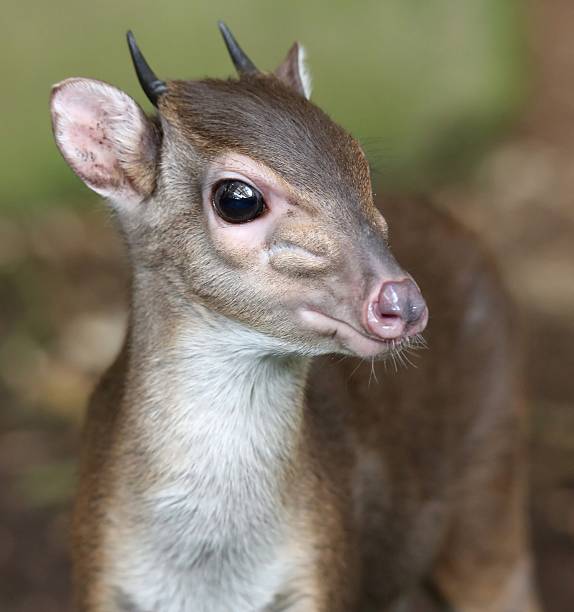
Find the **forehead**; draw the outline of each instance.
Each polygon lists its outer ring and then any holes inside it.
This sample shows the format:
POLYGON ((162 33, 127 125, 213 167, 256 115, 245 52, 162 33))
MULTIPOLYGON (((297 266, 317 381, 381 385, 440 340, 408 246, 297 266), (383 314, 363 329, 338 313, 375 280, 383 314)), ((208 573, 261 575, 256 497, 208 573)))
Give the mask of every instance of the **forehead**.
POLYGON ((268 166, 301 192, 363 204, 370 201, 371 190, 368 163, 358 143, 314 104, 292 91, 272 76, 243 77, 239 80, 169 81, 167 91, 160 101, 160 112, 183 136, 210 156, 226 151, 233 151, 252 157, 268 166))

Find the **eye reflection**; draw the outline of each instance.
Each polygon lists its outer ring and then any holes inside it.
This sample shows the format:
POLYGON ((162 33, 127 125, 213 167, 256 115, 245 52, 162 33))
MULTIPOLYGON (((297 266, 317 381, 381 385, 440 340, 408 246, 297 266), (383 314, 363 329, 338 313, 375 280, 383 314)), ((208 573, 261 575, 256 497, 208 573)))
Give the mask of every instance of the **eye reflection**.
POLYGON ((266 209, 266 205, 262 195, 257 189, 242 181, 234 179, 229 179, 219 182, 216 186, 213 193, 212 202, 215 210, 220 217, 227 222, 236 224, 245 223, 253 220, 260 216, 266 209))

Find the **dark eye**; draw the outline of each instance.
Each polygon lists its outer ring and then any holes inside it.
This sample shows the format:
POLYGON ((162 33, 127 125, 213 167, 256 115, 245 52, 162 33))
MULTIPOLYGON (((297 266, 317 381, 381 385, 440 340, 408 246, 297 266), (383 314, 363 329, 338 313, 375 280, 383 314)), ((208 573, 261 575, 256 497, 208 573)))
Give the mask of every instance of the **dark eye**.
POLYGON ((216 187, 213 193, 213 205, 216 211, 221 218, 230 223, 245 223, 253 220, 262 214, 266 207, 262 194, 255 188, 239 180, 226 180, 219 183, 216 187))

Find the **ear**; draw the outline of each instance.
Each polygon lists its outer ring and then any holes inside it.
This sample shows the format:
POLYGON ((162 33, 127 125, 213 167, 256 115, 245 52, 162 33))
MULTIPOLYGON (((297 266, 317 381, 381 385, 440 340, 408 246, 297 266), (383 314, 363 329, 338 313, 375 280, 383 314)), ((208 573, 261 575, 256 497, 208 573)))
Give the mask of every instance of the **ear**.
POLYGON ((155 187, 156 161, 158 157, 159 139, 156 128, 133 99, 117 88, 96 80, 76 78, 67 80, 53 87, 51 99, 52 124, 56 142, 63 156, 74 172, 94 191, 118 204, 137 204, 153 193, 155 187))
POLYGON ((304 47, 296 42, 290 49, 285 59, 275 71, 275 76, 302 95, 309 99, 311 95, 311 76, 305 61, 306 53, 304 47))

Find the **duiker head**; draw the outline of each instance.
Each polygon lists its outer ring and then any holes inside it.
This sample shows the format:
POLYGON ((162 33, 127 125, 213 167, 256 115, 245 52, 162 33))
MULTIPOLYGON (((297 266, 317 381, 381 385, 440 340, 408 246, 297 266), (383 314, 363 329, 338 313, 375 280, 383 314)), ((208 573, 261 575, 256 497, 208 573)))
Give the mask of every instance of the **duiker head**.
POLYGON ((157 291, 170 291, 170 300, 183 310, 191 303, 200 303, 208 309, 277 340, 278 351, 287 349, 310 354, 341 352, 368 357, 382 354, 425 329, 428 311, 416 284, 399 266, 388 250, 386 222, 374 205, 367 159, 358 143, 309 100, 310 84, 302 47, 295 43, 282 64, 272 73, 261 73, 242 51, 223 23, 220 27, 240 78, 162 81, 155 76, 129 33, 128 40, 140 82, 158 112, 150 119, 129 95, 105 83, 87 79, 69 79, 55 86, 50 100, 56 144, 73 170, 88 186, 111 202, 126 237, 135 272, 151 269, 157 280, 157 291))

